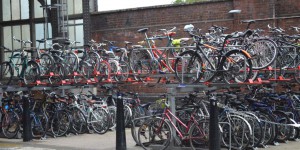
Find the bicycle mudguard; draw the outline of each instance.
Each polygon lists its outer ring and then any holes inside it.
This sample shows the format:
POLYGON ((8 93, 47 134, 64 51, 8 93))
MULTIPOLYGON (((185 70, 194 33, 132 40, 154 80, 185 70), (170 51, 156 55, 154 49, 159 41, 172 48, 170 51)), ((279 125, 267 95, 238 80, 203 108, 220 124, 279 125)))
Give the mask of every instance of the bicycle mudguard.
POLYGON ((251 59, 251 55, 246 51, 245 50, 241 50, 241 52, 247 56, 247 57, 251 59))

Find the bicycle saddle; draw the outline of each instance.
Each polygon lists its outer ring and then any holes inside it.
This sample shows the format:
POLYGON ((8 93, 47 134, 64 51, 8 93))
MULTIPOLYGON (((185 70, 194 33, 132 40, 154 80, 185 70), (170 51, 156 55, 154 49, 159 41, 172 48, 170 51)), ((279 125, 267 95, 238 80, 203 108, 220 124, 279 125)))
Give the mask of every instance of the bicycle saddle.
POLYGON ((138 30, 137 29, 138 33, 143 33, 147 32, 149 28, 143 28, 138 30))
POLYGON ((132 44, 132 42, 126 41, 123 42, 126 44, 132 44))
POLYGON ((44 39, 40 40, 35 40, 40 43, 45 43, 46 40, 44 39))
POLYGON ((254 20, 243 20, 240 22, 245 23, 254 23, 256 21, 254 20))

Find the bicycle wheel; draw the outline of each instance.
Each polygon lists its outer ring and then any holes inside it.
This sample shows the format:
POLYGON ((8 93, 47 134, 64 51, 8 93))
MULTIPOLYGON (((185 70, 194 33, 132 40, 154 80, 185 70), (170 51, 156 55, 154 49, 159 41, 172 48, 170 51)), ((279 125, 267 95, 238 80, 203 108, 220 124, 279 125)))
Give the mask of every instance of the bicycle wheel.
POLYGON ((138 135, 138 142, 145 150, 150 149, 152 145, 159 145, 163 147, 160 149, 166 149, 169 145, 172 138, 172 131, 171 126, 167 121, 160 118, 152 118, 143 123, 139 128, 137 135, 138 135))
POLYGON ((179 82, 182 83, 188 83, 186 84, 196 83, 200 81, 200 80, 203 75, 204 71, 202 65, 203 67, 203 63, 201 58, 199 54, 194 51, 191 50, 183 52, 178 56, 182 58, 177 58, 175 62, 175 75, 179 82))
POLYGON ((102 108, 98 107, 97 109, 96 107, 90 115, 90 119, 91 125, 93 129, 96 133, 103 134, 107 132, 109 128, 109 121, 108 112, 102 108))
POLYGON ((181 49, 168 49, 166 53, 167 53, 166 56, 166 62, 168 66, 171 70, 169 71, 174 72, 175 72, 175 64, 176 60, 180 53, 184 52, 186 50, 183 48, 179 48, 181 49))
POLYGON ((73 107, 69 108, 69 113, 72 119, 72 122, 71 127, 76 133, 81 134, 85 133, 85 132, 87 128, 87 122, 86 118, 84 114, 81 110, 76 107, 73 107))
POLYGON ((2 62, 0 66, 0 72, 1 70, 0 79, 0 85, 9 85, 11 82, 13 75, 13 70, 11 64, 8 62, 2 62))
POLYGON ((262 141, 263 134, 263 130, 261 122, 257 117, 256 115, 250 112, 245 112, 247 116, 241 116, 243 117, 248 121, 252 129, 252 136, 248 137, 250 138, 250 146, 254 148, 260 146, 260 145, 262 141))
POLYGON ((293 75, 295 80, 299 85, 300 83, 300 61, 296 66, 295 68, 294 75, 293 75))
POLYGON ((132 110, 129 106, 125 104, 124 107, 124 123, 125 127, 130 125, 131 122, 133 118, 133 115, 132 110))
POLYGON ((71 119, 69 115, 66 111, 60 110, 58 110, 53 116, 53 117, 50 123, 50 128, 52 133, 55 137, 59 137, 65 135, 70 128, 71 123, 71 119))
POLYGON ((2 132, 5 137, 10 139, 15 137, 19 131, 20 129, 20 124, 19 120, 20 120, 16 112, 9 111, 9 112, 6 113, 8 114, 4 114, 2 115, 1 124, 2 128, 2 132))
MULTIPOLYGON (((108 106, 109 118, 109 128, 115 128, 116 126, 116 106, 108 106)), ((126 114, 125 112, 124 115, 126 114)), ((124 110, 126 110, 125 108, 124 110)))
POLYGON ((189 133, 190 145, 193 150, 195 150, 199 148, 208 148, 209 140, 209 120, 207 119, 202 119, 198 121, 196 122, 198 123, 193 123, 190 128, 189 131, 189 133))
POLYGON ((79 66, 79 59, 77 55, 73 52, 71 52, 67 53, 64 57, 64 61, 68 68, 69 68, 70 72, 71 73, 76 72, 78 70, 79 66))
POLYGON ((113 78, 117 81, 126 81, 129 75, 129 70, 128 63, 124 61, 119 61, 119 70, 115 77, 113 78))
POLYGON ((256 60, 257 62, 257 66, 253 66, 253 69, 263 69, 272 64, 274 61, 276 57, 278 52, 276 43, 274 41, 267 39, 260 39, 255 41, 245 50, 251 55, 252 59, 256 60))
POLYGON ((221 119, 221 122, 228 122, 229 124, 226 123, 222 124, 221 125, 223 133, 222 134, 221 140, 224 145, 224 146, 229 147, 230 143, 231 144, 231 148, 238 149, 243 149, 247 148, 250 143, 250 137, 252 133, 252 129, 248 121, 246 120, 240 116, 236 115, 230 115, 229 118, 225 118, 221 119))
POLYGON ((228 52, 227 52, 223 58, 222 57, 221 64, 223 71, 224 69, 223 75, 223 79, 224 79, 226 83, 243 83, 248 81, 252 74, 252 62, 250 57, 246 52, 239 50, 232 50, 228 52))
POLYGON ((95 69, 95 71, 99 70, 100 64, 100 55, 98 53, 94 52, 89 52, 88 55, 89 56, 85 58, 84 61, 89 62, 93 67, 93 72, 95 69))
POLYGON ((48 131, 48 117, 43 113, 34 113, 34 114, 31 118, 32 135, 33 138, 41 138, 45 136, 47 131, 48 131))
POLYGON ((281 124, 279 125, 278 125, 278 129, 276 141, 277 140, 281 142, 283 142, 287 141, 290 136, 292 131, 292 127, 287 124, 290 124, 290 120, 288 116, 283 112, 279 111, 273 111, 273 113, 274 117, 278 124, 279 123, 281 124))
POLYGON ((97 76, 99 82, 106 80, 108 80, 108 78, 110 78, 111 71, 111 67, 109 63, 108 62, 103 60, 103 61, 100 62, 99 70, 98 70, 100 74, 99 76, 98 74, 98 78, 97 76))
POLYGON ((78 83, 84 80, 89 80, 91 76, 93 73, 93 69, 92 65, 87 62, 83 61, 81 61, 80 64, 80 66, 78 70, 79 71, 79 75, 78 76, 74 76, 74 79, 75 83, 78 83))
POLYGON ((34 61, 29 61, 26 68, 22 68, 25 69, 23 77, 23 80, 24 84, 34 83, 35 82, 39 79, 41 74, 39 65, 34 61))
POLYGON ((46 53, 42 53, 44 54, 41 54, 41 56, 39 60, 41 75, 41 76, 46 75, 47 75, 52 71, 55 66, 54 65, 55 62, 52 56, 46 53))
POLYGON ((275 121, 273 117, 274 116, 272 116, 267 113, 265 113, 261 111, 256 114, 261 120, 261 122, 260 122, 262 126, 263 132, 262 140, 261 144, 263 145, 272 144, 276 138, 277 126, 271 122, 274 122, 275 124, 275 121))
POLYGON ((150 63, 152 59, 150 52, 147 50, 132 50, 130 54, 129 61, 130 64, 129 64, 132 69, 134 76, 137 80, 144 81, 145 81, 146 78, 149 77, 150 73, 152 72, 151 63, 150 63))

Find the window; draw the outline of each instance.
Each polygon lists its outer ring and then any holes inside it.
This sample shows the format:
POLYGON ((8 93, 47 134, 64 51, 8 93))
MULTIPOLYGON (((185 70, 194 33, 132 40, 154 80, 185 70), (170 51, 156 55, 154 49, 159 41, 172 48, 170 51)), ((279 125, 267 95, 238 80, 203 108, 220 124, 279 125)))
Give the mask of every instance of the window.
MULTIPOLYGON (((52 28, 50 23, 48 23, 48 26, 44 26, 47 24, 41 23, 40 24, 36 24, 35 26, 36 32, 36 38, 37 40, 41 39, 45 39, 52 38, 52 28), (48 34, 47 31, 45 36, 45 32, 46 28, 48 28, 48 34)), ((48 44, 46 42, 45 45, 39 45, 38 41, 37 43, 36 41, 36 45, 37 47, 40 46, 39 48, 44 48, 44 47, 48 48, 52 45, 49 45, 52 43, 49 39, 48 42, 47 40, 48 44)))
POLYGON ((27 0, 2 0, 3 17, 3 21, 19 20, 22 19, 29 19, 29 1, 27 0))
POLYGON ((69 39, 72 41, 76 41, 81 42, 75 45, 77 46, 83 46, 84 42, 84 41, 83 37, 84 38, 83 34, 84 36, 83 25, 83 20, 81 19, 77 20, 71 20, 67 23, 69 23, 69 39))

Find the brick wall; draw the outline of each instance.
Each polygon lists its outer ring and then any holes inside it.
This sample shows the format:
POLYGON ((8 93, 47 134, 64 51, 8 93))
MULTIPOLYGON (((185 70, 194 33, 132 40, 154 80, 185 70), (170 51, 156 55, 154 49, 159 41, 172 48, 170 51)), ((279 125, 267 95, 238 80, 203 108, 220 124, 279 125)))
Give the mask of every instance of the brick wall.
POLYGON ((150 29, 150 33, 162 28, 170 28, 176 25, 177 29, 177 37, 183 37, 187 35, 182 30, 184 25, 191 23, 196 27, 203 29, 205 31, 213 24, 221 26, 225 26, 229 28, 229 32, 245 29, 246 24, 240 24, 239 20, 253 19, 258 21, 251 28, 261 28, 266 30, 268 24, 279 26, 286 29, 291 26, 299 26, 300 10, 300 4, 298 0, 213 0, 215 1, 191 4, 169 5, 157 6, 141 8, 114 11, 100 12, 92 14, 92 38, 100 42, 103 39, 114 40, 119 42, 118 46, 123 46, 122 42, 126 40, 136 42, 142 40, 144 37, 136 32, 139 28, 147 27, 150 29), (239 14, 228 14, 227 12, 233 9, 239 9, 243 11, 239 14), (274 22, 273 18, 274 14, 277 19, 274 22))
POLYGON ((267 24, 283 27, 281 28, 286 29, 291 26, 299 26, 300 18, 300 5, 299 0, 215 0, 211 2, 202 2, 191 4, 169 5, 157 6, 142 8, 112 11, 93 13, 91 16, 92 24, 91 28, 92 34, 92 38, 97 41, 101 41, 104 39, 118 41, 117 46, 124 46, 123 42, 124 40, 135 42, 143 40, 143 35, 137 33, 136 31, 141 28, 148 27, 150 30, 149 34, 150 34, 162 28, 168 29, 175 26, 177 27, 177 35, 174 37, 186 37, 187 35, 183 30, 184 25, 192 23, 195 27, 203 29, 202 31, 206 32, 211 25, 225 26, 229 28, 228 33, 235 31, 240 31, 246 29, 246 24, 241 24, 240 20, 254 19, 257 22, 250 27, 253 28, 261 28, 267 31, 267 24), (228 14, 229 10, 238 9, 243 11, 239 14, 228 14), (277 19, 273 19, 274 16, 277 19))

